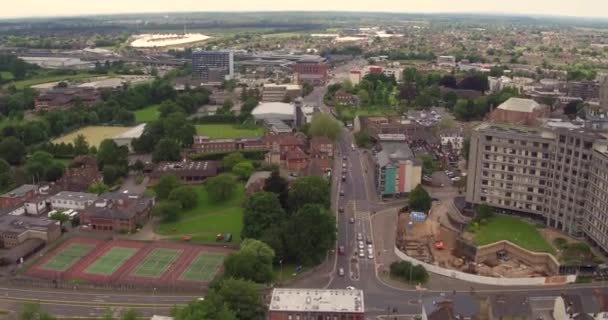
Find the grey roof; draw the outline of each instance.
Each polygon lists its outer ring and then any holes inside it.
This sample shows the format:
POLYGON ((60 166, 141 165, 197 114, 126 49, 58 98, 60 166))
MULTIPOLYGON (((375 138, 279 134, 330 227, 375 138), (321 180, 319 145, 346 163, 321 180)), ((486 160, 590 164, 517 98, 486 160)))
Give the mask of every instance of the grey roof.
POLYGON ((391 161, 410 160, 414 160, 414 155, 408 144, 404 142, 394 142, 381 142, 382 151, 386 153, 388 157, 391 161))
POLYGON ((271 175, 271 171, 257 171, 259 172, 254 172, 249 178, 245 186, 245 188, 247 188, 253 183, 261 179, 265 180, 269 178, 271 175))
POLYGON ((498 109, 506 110, 510 111, 525 112, 529 113, 540 107, 538 103, 533 100, 529 99, 516 98, 512 97, 500 105, 499 104, 498 109))
POLYGON ((98 196, 96 194, 80 192, 62 191, 58 193, 49 198, 52 200, 64 200, 85 201, 92 201, 96 200, 98 196))
POLYGON ((22 233, 23 231, 30 230, 36 230, 45 232, 51 227, 58 224, 58 222, 49 219, 45 217, 34 217, 26 216, 8 215, 0 216, 0 232, 22 233))
POLYGON ((436 311, 438 311, 449 302, 453 310, 453 314, 456 316, 460 316, 466 318, 471 318, 480 314, 480 304, 474 297, 468 294, 457 294, 455 295, 451 295, 444 297, 428 297, 423 299, 423 305, 427 314, 429 315, 436 311))
POLYGON ((380 167, 384 167, 390 164, 391 162, 387 153, 384 150, 379 152, 376 155, 377 163, 380 167))
POLYGON ((113 192, 103 194, 91 205, 84 210, 83 214, 93 217, 108 218, 114 219, 115 218, 129 219, 134 217, 150 206, 153 199, 139 194, 113 192))
POLYGON ((1 197, 9 198, 20 197, 29 192, 33 190, 35 191, 38 187, 36 185, 28 184, 24 184, 19 187, 12 190, 2 195, 1 197))

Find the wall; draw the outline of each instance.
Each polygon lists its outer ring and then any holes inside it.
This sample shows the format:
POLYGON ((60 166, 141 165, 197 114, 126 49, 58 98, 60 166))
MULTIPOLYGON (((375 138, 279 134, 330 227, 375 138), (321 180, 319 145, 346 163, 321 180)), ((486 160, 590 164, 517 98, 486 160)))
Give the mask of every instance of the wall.
MULTIPOLYGON (((503 286, 520 286, 541 285, 545 285, 546 278, 542 277, 528 278, 500 278, 480 276, 449 269, 442 268, 437 266, 428 264, 408 256, 396 247, 394 247, 394 252, 401 260, 410 262, 415 265, 422 265, 429 272, 460 280, 481 284, 503 286)), ((566 276, 566 282, 571 283, 575 281, 576 275, 566 276)), ((560 285, 560 283, 555 283, 555 285, 560 285)))
POLYGON ((507 240, 503 240, 487 245, 477 247, 477 253, 475 259, 476 263, 481 263, 487 260, 496 260, 496 252, 502 250, 506 250, 512 258, 515 258, 524 261, 532 266, 537 265, 542 265, 551 275, 555 275, 559 274, 559 263, 552 254, 545 253, 533 252, 525 249, 507 240))

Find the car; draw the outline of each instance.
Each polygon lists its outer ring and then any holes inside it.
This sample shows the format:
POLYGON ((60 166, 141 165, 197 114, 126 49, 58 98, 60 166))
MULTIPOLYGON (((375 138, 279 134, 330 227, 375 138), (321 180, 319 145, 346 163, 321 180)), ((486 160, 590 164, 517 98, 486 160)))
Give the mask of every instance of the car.
POLYGON ((346 181, 346 175, 342 175, 342 180, 343 182, 346 181))
POLYGON ((339 276, 343 276, 345 275, 344 268, 339 268, 338 270, 338 274, 339 276))
POLYGON ((345 251, 345 247, 343 246, 339 246, 338 251, 338 252, 340 255, 344 255, 345 251))
POLYGON ((353 224, 354 224, 355 220, 354 217, 350 217, 349 220, 350 223, 353 224))
POLYGON ((367 246, 368 250, 373 250, 373 245, 372 244, 368 244, 367 246))
POLYGON ((356 290, 356 288, 352 286, 348 286, 347 285, 346 290, 356 290))
POLYGON ((361 258, 365 258, 365 254, 364 251, 360 250, 362 251, 359 251, 359 257, 361 258))
POLYGON ((372 248, 369 248, 367 249, 368 255, 373 255, 373 249, 372 248))
POLYGON ((456 182, 461 180, 461 177, 455 177, 451 178, 451 181, 456 182))
POLYGON ((359 241, 358 244, 358 248, 362 250, 363 250, 365 246, 364 245, 362 241, 359 241))
POLYGON ((374 258, 373 254, 368 254, 368 259, 373 259, 374 258))
POLYGON ((366 238, 366 242, 369 246, 370 245, 373 243, 371 238, 369 237, 366 238))
POLYGON ((348 159, 346 158, 348 157, 344 156, 343 155, 342 160, 346 161, 348 159))
POLYGON ((346 168, 346 162, 343 162, 342 167, 342 168, 346 168))
POLYGON ((344 212, 344 207, 342 206, 340 206, 338 210, 340 213, 344 212))
POLYGON ((358 233, 357 235, 357 239, 358 241, 362 241, 363 239, 363 237, 361 233, 358 233))
POLYGON ((340 196, 344 196, 344 190, 340 190, 340 196))

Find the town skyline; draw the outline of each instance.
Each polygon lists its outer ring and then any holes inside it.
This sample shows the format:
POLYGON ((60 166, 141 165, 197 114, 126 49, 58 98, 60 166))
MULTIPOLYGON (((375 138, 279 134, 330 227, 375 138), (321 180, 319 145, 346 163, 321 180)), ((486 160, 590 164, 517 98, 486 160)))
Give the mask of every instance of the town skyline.
POLYGON ((410 1, 380 0, 373 3, 354 3, 343 1, 324 1, 312 0, 304 4, 292 2, 278 3, 268 0, 252 2, 240 0, 232 0, 201 5, 193 0, 183 0, 178 2, 148 1, 137 0, 125 2, 110 0, 99 3, 75 3, 71 1, 63 0, 56 1, 52 8, 45 6, 45 2, 41 0, 28 0, 17 3, 7 3, 0 14, 0 19, 26 18, 33 17, 50 17, 119 14, 139 14, 199 12, 265 12, 288 11, 371 12, 437 14, 487 14, 510 15, 579 17, 584 18, 608 18, 605 14, 597 14, 603 12, 608 12, 608 3, 597 0, 585 0, 574 2, 556 4, 547 0, 536 1, 532 3, 521 0, 517 0, 506 3, 495 1, 465 0, 458 3, 447 3, 442 0, 433 0, 417 3, 410 1))

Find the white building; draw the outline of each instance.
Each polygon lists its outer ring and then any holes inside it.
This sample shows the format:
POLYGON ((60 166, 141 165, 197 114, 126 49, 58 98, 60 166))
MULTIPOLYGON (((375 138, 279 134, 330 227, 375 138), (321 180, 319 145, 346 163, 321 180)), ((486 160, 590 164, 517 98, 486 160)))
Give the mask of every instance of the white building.
POLYGON ((450 144, 454 151, 459 151, 463 148, 464 138, 462 130, 445 130, 439 133, 440 141, 442 147, 448 147, 450 144))
POLYGON ((127 131, 117 136, 112 139, 118 146, 127 146, 131 151, 132 149, 132 144, 131 146, 132 141, 139 138, 143 133, 145 129, 146 124, 144 123, 137 126, 133 127, 127 131))
POLYGON ((76 210, 82 210, 86 207, 90 205, 97 199, 97 195, 89 193, 63 191, 49 198, 52 208, 56 210, 67 210, 71 209, 76 210))

